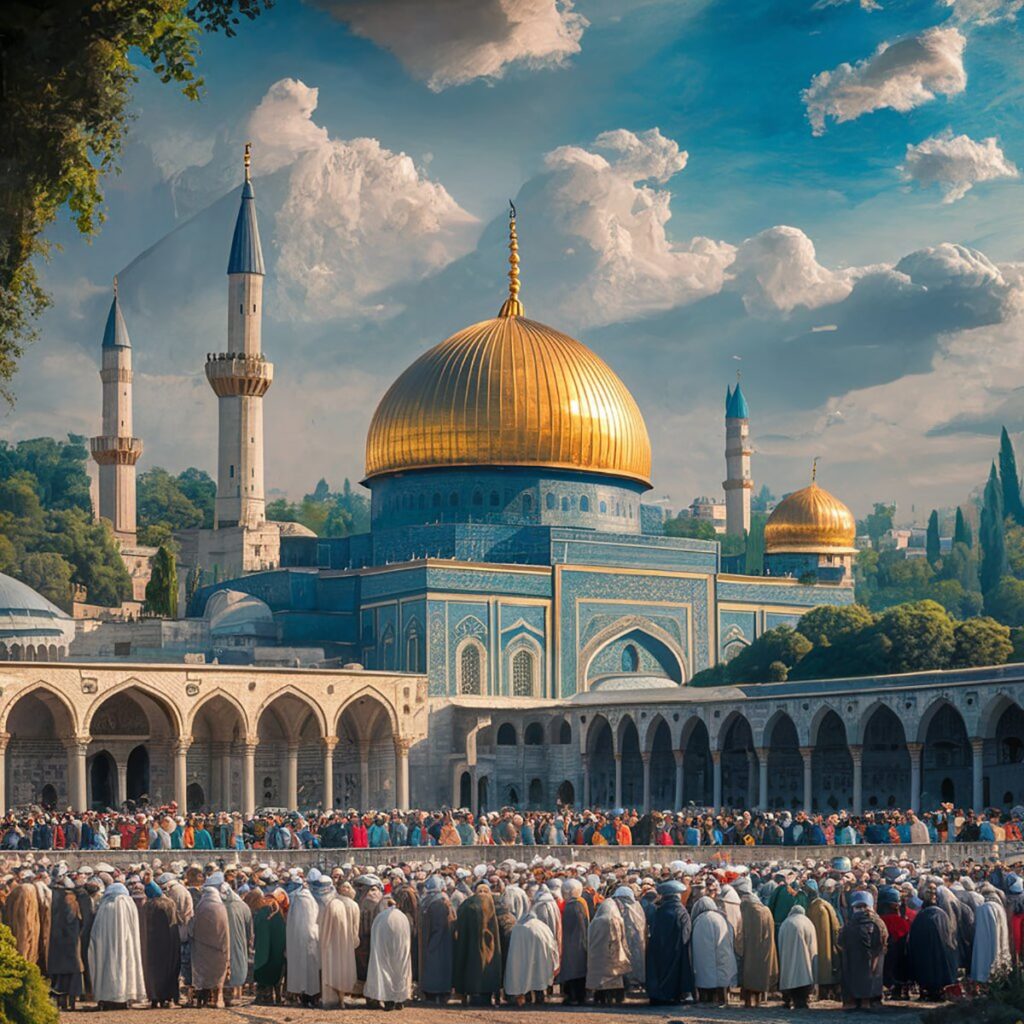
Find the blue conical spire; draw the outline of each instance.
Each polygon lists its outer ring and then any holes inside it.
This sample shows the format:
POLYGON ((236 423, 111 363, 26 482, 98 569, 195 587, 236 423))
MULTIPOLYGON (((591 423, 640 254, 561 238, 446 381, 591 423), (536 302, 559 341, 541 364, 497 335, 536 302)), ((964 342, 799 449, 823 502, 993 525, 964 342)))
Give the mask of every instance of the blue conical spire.
POLYGON ((254 192, 250 178, 250 154, 251 146, 247 142, 245 150, 245 180, 242 191, 240 208, 236 220, 227 270, 227 274, 246 273, 264 275, 265 271, 257 222, 254 192))
POLYGON ((749 409, 744 394, 738 381, 735 388, 732 392, 731 401, 728 403, 726 413, 727 418, 745 419, 749 419, 749 409))
POLYGON ((102 344, 103 349, 118 347, 130 348, 131 344, 126 324, 119 304, 117 280, 115 276, 114 283, 114 292, 105 327, 102 344))

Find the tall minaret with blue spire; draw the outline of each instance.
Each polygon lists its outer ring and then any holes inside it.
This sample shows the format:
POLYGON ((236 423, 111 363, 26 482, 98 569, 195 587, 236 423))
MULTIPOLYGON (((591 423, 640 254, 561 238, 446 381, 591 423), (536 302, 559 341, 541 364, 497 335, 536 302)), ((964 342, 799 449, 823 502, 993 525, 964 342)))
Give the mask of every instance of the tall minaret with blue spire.
POLYGON ((125 546, 135 546, 137 531, 136 508, 136 464, 143 451, 142 440, 133 436, 133 410, 132 393, 133 377, 131 344, 125 320, 119 302, 117 280, 115 276, 112 299, 102 341, 102 358, 100 374, 102 383, 102 434, 90 439, 91 456, 99 466, 99 515, 110 522, 116 537, 125 546))
POLYGON ((749 409, 738 378, 735 388, 727 388, 725 410, 727 479, 723 482, 726 498, 726 531, 728 535, 742 536, 749 531, 751 520, 751 496, 753 485, 751 474, 751 450, 749 436, 749 409))
POLYGON ((219 401, 219 433, 217 491, 215 509, 215 527, 257 527, 265 522, 264 451, 262 399, 273 380, 273 365, 264 358, 261 348, 261 330, 264 276, 265 272, 257 221, 254 192, 250 177, 251 145, 246 143, 244 159, 245 178, 228 263, 228 351, 207 356, 206 376, 219 401))

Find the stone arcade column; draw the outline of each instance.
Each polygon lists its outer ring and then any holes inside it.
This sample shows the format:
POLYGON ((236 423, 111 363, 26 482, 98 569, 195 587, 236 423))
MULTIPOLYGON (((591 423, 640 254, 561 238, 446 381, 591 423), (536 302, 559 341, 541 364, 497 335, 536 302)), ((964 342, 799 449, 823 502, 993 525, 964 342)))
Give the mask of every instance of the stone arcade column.
POLYGON ((369 777, 369 752, 367 743, 361 743, 359 747, 360 775, 360 807, 364 810, 370 807, 369 792, 370 786, 369 777))
POLYGON ((333 809, 334 803, 334 751, 339 741, 337 736, 323 737, 323 806, 325 811, 329 812, 333 809))
POLYGON ((812 806, 812 761, 813 747, 799 747, 803 762, 803 808, 805 812, 810 813, 812 806))
POLYGON ((921 758, 923 743, 907 743, 906 745, 910 760, 910 809, 916 812, 920 810, 921 784, 921 758))
POLYGON ((219 762, 220 770, 220 785, 222 796, 223 806, 228 810, 237 809, 233 803, 232 784, 232 746, 231 742, 224 742, 219 762))
POLYGON ((711 755, 713 766, 713 805, 715 810, 721 809, 722 795, 722 781, 721 760, 722 752, 719 750, 711 750, 711 755))
POLYGON ((80 813, 88 808, 88 801, 87 784, 88 780, 87 761, 88 749, 92 738, 88 736, 79 736, 72 739, 71 755, 75 766, 72 776, 74 789, 70 796, 73 809, 80 813))
POLYGON ((684 792, 684 774, 685 754, 685 750, 675 750, 673 753, 675 761, 675 779, 674 810, 678 811, 682 809, 684 792))
POLYGON ((849 745, 848 749, 851 757, 852 767, 852 799, 853 803, 852 810, 853 815, 860 815, 862 811, 863 798, 862 793, 862 777, 863 747, 859 745, 849 745))
POLYGON ((582 808, 589 808, 591 804, 591 782, 589 766, 589 756, 584 753, 581 757, 582 781, 582 808))
POLYGON ((651 807, 651 756, 650 752, 645 752, 641 754, 643 781, 643 812, 646 813, 650 811, 651 807))
POLYGON ((756 748, 759 769, 758 792, 757 809, 763 812, 768 809, 768 762, 769 748, 756 748))
POLYGON ((410 808, 409 757, 409 750, 413 741, 405 738, 399 738, 395 739, 396 769, 397 778, 396 789, 397 806, 399 810, 406 811, 410 808))
POLYGON ((286 801, 288 809, 293 811, 298 809, 298 761, 299 747, 297 743, 289 743, 287 750, 286 775, 286 801))
POLYGON ((10 734, 5 732, 0 734, 0 811, 6 814, 7 806, 7 796, 6 777, 7 773, 6 764, 6 759, 7 749, 10 738, 10 734))
MULTIPOLYGON (((122 805, 127 798, 127 761, 121 756, 115 757, 116 781, 116 785, 117 791, 115 797, 115 804, 118 806, 122 805)), ((179 807, 184 808, 184 804, 179 801, 179 807)))
POLYGON ((249 816, 254 815, 256 806, 255 791, 255 756, 258 745, 258 738, 250 736, 242 746, 243 758, 242 807, 243 814, 249 816))
POLYGON ((622 807, 622 756, 620 752, 613 755, 615 768, 614 797, 615 810, 622 807))
POLYGON ((746 808, 749 809, 753 807, 755 803, 755 761, 756 755, 753 749, 746 750, 747 768, 747 789, 745 801, 746 808))
MULTIPOLYGON (((175 759, 174 788, 175 798, 180 814, 184 814, 187 809, 187 753, 191 743, 191 738, 178 737, 175 747, 175 759)), ((118 773, 119 787, 121 782, 121 767, 118 763, 118 773)))
POLYGON ((984 795, 983 775, 984 767, 983 760, 985 739, 971 738, 972 756, 972 806, 976 813, 980 813, 983 807, 984 795))

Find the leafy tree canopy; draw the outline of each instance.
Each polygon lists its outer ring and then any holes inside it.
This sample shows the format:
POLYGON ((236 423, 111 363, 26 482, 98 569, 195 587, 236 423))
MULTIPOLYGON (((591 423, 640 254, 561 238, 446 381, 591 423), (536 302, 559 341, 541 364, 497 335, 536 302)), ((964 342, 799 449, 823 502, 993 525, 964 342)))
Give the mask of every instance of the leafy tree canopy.
POLYGON ((300 523, 321 537, 341 537, 368 532, 370 525, 370 510, 369 501, 365 494, 354 491, 347 477, 340 492, 332 492, 328 483, 321 477, 312 493, 306 495, 300 503, 291 503, 282 498, 268 503, 266 510, 267 518, 272 521, 300 523))

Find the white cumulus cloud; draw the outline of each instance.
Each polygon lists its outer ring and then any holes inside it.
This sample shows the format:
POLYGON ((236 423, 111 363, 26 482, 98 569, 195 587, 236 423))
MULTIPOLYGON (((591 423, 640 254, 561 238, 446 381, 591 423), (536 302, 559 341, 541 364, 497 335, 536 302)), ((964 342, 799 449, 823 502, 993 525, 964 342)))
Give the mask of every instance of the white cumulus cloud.
POLYGON ((1014 20, 1024 6, 1024 0, 942 0, 944 6, 952 8, 952 19, 963 24, 988 25, 1004 21, 1014 20))
POLYGON ((391 152, 373 138, 335 139, 311 120, 317 105, 318 90, 292 78, 274 83, 249 120, 248 133, 256 148, 256 167, 261 174, 285 168, 288 176, 286 195, 274 218, 273 239, 277 254, 276 273, 281 315, 322 320, 371 308, 374 294, 399 282, 416 280, 441 268, 471 249, 479 227, 475 218, 460 207, 443 186, 424 177, 408 154, 391 152))
POLYGON ((573 9, 573 0, 430 0, 429 4, 423 0, 314 0, 315 4, 349 26, 353 32, 392 52, 407 70, 435 91, 481 79, 500 79, 509 65, 518 63, 533 69, 558 66, 580 51, 580 40, 589 22, 573 9))
POLYGON ((938 184, 944 191, 943 203, 951 203, 961 198, 977 183, 1003 178, 1017 178, 1019 173, 1017 167, 1007 159, 996 138, 992 137, 977 141, 966 135, 954 135, 948 129, 915 145, 908 144, 904 162, 900 169, 905 178, 924 186, 938 184))
POLYGON ((966 38, 956 27, 938 27, 888 43, 882 43, 871 56, 854 64, 844 63, 832 70, 819 72, 802 95, 814 134, 824 133, 829 117, 838 123, 854 120, 864 114, 885 108, 906 112, 935 99, 937 94, 952 96, 964 91, 967 80, 963 60, 966 38))

